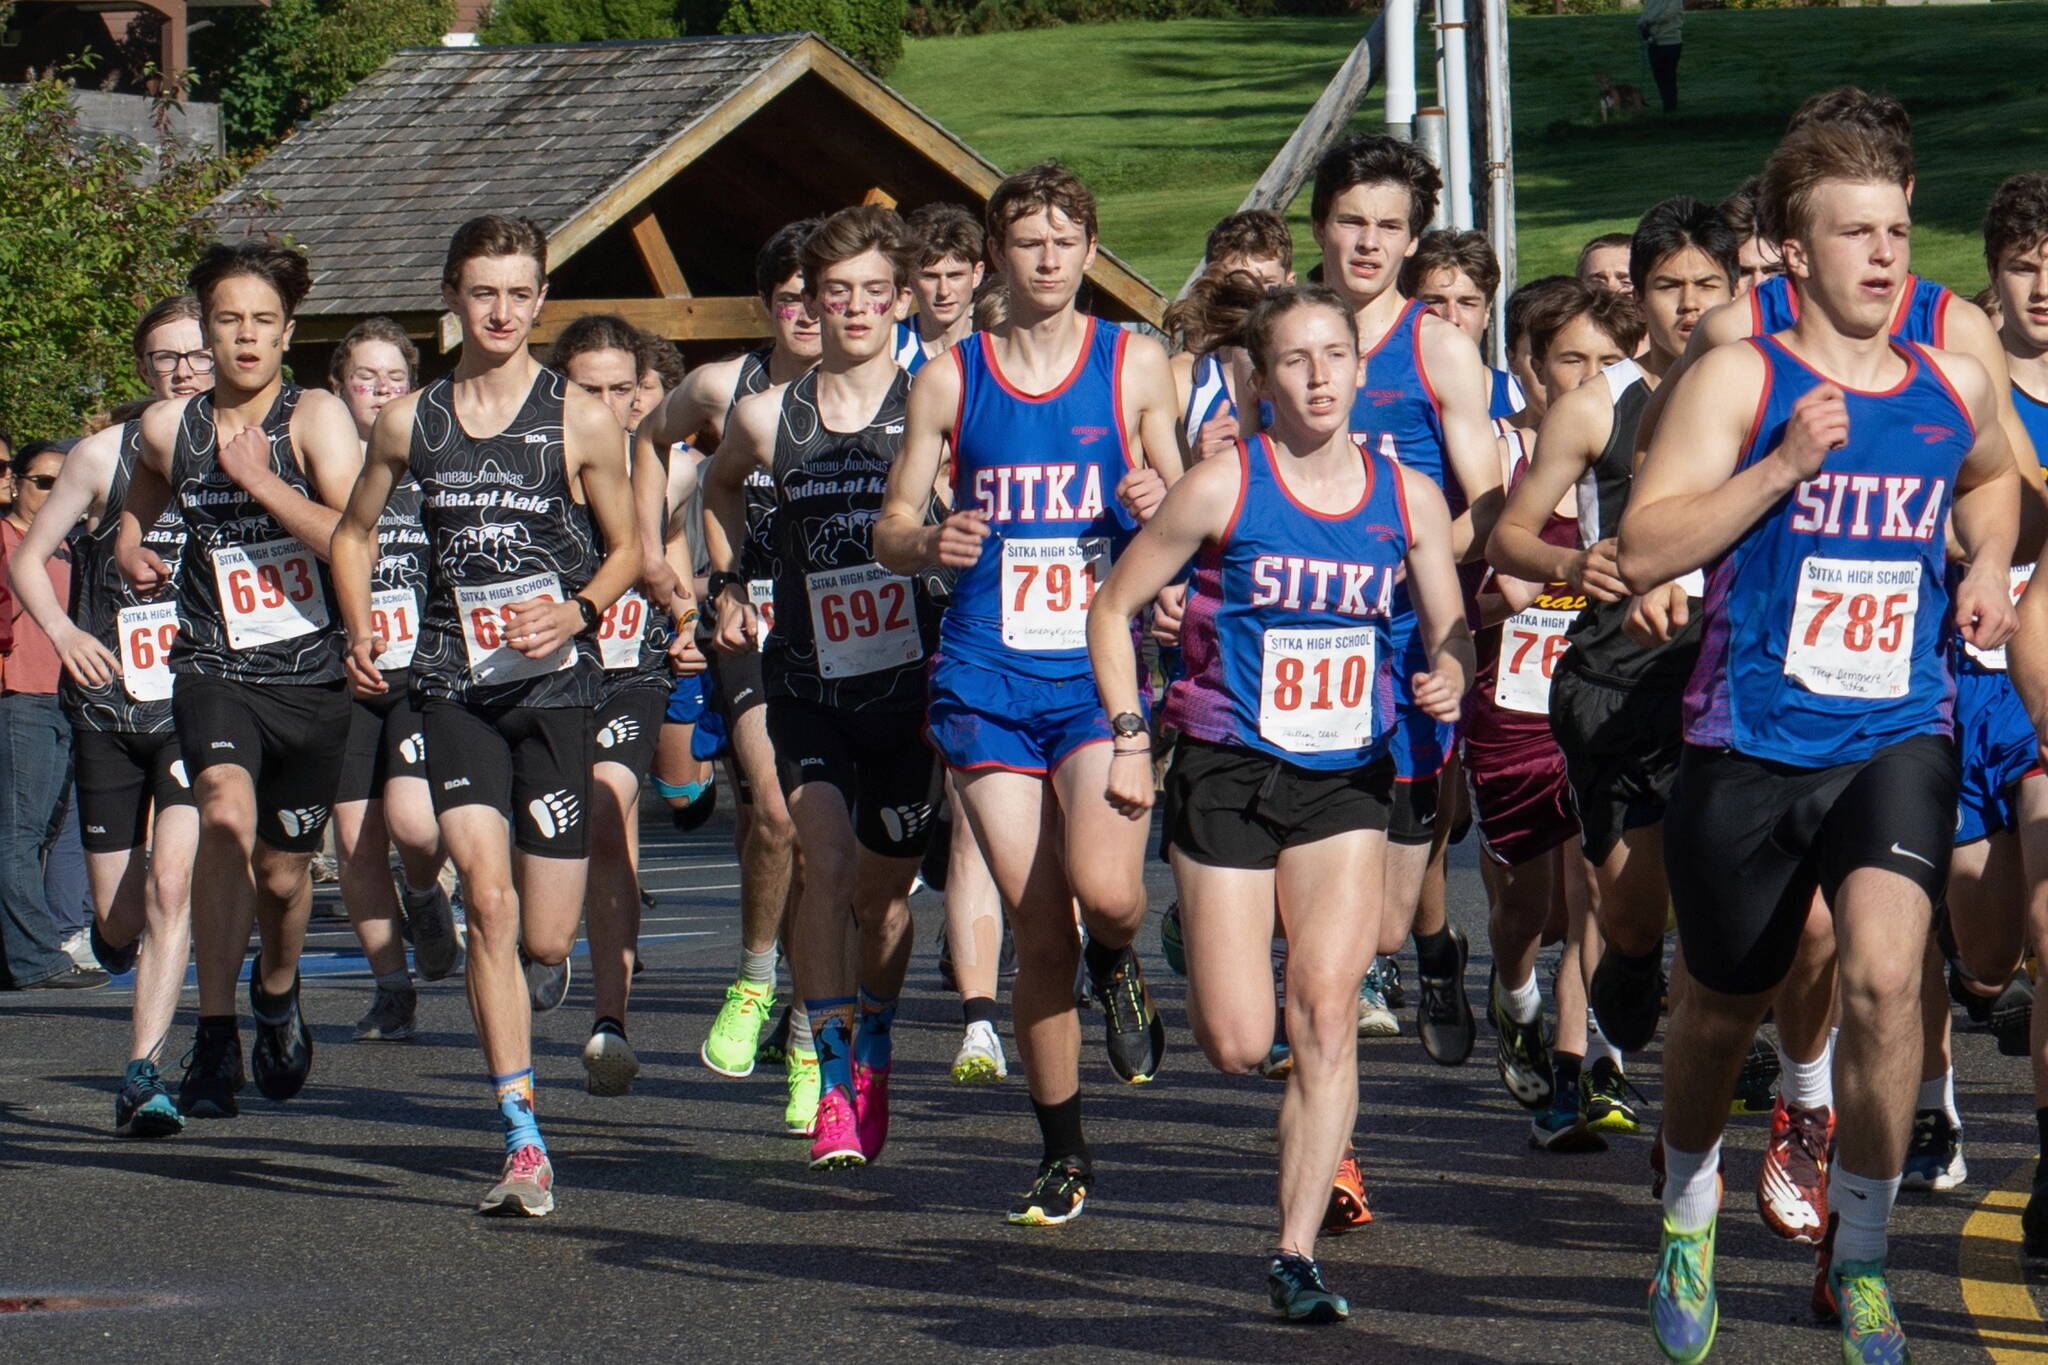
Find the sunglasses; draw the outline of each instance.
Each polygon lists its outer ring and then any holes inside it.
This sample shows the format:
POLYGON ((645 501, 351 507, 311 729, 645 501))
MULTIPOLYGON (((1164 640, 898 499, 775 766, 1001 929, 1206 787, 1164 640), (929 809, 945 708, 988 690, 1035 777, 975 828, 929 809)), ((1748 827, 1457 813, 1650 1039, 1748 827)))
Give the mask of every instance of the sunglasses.
POLYGON ((52 489, 58 476, 45 474, 21 476, 23 481, 39 490, 46 492, 52 489))

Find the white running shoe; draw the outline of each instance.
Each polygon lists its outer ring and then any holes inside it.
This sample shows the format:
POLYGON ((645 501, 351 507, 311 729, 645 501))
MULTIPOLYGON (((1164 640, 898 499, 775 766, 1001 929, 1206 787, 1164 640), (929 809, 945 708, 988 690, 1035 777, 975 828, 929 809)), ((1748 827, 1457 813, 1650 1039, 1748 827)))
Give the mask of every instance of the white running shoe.
POLYGON ((966 1084, 986 1084, 1005 1079, 1008 1073, 1003 1046, 992 1024, 985 1021, 977 1021, 967 1027, 961 1046, 952 1065, 951 1073, 954 1082, 966 1084))

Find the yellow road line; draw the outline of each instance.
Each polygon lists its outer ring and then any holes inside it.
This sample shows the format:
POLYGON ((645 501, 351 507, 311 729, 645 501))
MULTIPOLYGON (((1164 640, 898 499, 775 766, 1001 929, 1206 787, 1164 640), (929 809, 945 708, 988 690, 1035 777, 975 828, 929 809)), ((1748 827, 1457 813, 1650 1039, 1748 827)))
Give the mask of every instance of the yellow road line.
POLYGON ((1963 1302, 1994 1365, 2035 1365, 2048 1359, 2048 1325, 2035 1308, 2020 1255, 2021 1217, 2031 1187, 2032 1163, 2025 1163, 2006 1185, 1987 1194, 1963 1226, 1959 1262, 1959 1274, 1963 1302))

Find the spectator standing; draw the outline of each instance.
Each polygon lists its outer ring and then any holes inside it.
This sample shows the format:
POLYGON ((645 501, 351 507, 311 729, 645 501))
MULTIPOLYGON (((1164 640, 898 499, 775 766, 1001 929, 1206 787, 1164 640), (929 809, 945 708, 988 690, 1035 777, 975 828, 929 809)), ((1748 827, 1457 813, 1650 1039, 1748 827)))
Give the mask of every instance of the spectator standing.
POLYGON ((1636 26, 1646 46, 1648 64, 1660 96, 1663 112, 1667 114, 1676 113, 1678 106, 1678 88, 1677 73, 1682 50, 1684 15, 1684 0, 1645 0, 1636 26))

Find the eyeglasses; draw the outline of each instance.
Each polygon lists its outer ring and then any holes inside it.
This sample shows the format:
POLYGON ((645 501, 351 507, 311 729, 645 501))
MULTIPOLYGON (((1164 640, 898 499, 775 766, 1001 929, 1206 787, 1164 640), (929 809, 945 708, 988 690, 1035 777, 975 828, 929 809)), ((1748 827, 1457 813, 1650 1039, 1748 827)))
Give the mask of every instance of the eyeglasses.
POLYGON ((214 368, 214 357, 210 350, 201 349, 187 352, 164 350, 147 352, 145 358, 152 369, 158 374, 171 374, 183 363, 195 373, 210 373, 214 368))
POLYGON ((52 489, 57 480, 57 476, 44 474, 22 476, 23 481, 42 491, 46 492, 52 489))

